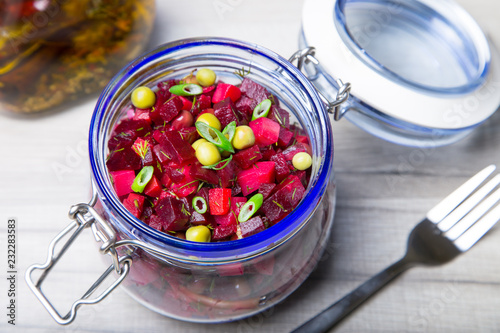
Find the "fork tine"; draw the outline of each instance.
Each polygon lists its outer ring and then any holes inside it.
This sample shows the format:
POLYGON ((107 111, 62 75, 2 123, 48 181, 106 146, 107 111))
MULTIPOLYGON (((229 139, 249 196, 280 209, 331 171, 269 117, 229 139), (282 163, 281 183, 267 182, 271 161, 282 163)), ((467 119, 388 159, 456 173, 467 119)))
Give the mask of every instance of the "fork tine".
POLYGON ((454 241, 455 246, 460 250, 464 252, 470 249, 475 243, 481 239, 483 235, 487 233, 500 219, 500 205, 497 206, 472 226, 464 233, 460 237, 454 241))
POLYGON ((500 201, 500 189, 498 189, 486 199, 482 202, 476 207, 466 216, 450 229, 445 235, 448 239, 453 240, 457 239, 459 237, 477 221, 486 213, 498 202, 500 201))
MULTIPOLYGON (((462 223, 461 219, 465 216, 485 198, 491 192, 500 184, 500 174, 498 174, 475 193, 468 198, 447 216, 440 222, 438 223, 438 227, 441 231, 446 232, 452 228, 457 222, 462 223)), ((475 217, 473 221, 477 220, 488 210, 495 204, 493 204, 483 211, 481 215, 475 217)))
POLYGON ((428 220, 434 223, 437 223, 441 221, 449 214, 472 193, 482 184, 484 180, 488 178, 493 172, 496 169, 496 165, 490 165, 484 169, 468 180, 429 211, 426 216, 428 220))

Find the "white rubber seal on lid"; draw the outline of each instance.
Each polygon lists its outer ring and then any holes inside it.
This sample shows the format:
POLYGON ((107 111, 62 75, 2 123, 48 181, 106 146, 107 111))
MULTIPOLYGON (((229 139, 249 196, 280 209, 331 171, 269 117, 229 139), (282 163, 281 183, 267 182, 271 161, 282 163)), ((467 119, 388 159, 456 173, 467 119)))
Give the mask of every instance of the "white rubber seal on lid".
POLYGON ((339 78, 352 84, 351 94, 377 111, 403 121, 427 128, 448 129, 459 129, 473 127, 484 121, 494 113, 500 104, 500 67, 498 55, 489 44, 479 26, 465 11, 452 1, 423 0, 406 2, 400 0, 305 0, 303 16, 303 33, 308 45, 316 48, 316 56, 324 70, 335 79, 339 78), (416 48, 422 41, 427 43, 426 36, 418 36, 418 29, 425 29, 426 19, 430 25, 429 30, 422 32, 438 43, 429 47, 438 49, 443 46, 443 58, 431 57, 425 60, 426 54, 422 50, 408 51, 409 47, 416 48), (411 9, 401 7, 416 4, 427 11, 421 18, 411 13, 411 9), (457 25, 464 30, 453 33, 454 26, 449 29, 445 26, 453 23, 442 13, 446 13, 461 22, 457 25), (375 15, 370 6, 378 7, 379 18, 374 16, 371 24, 363 19, 363 15, 375 15), (367 30, 365 35, 355 37, 351 28, 357 25, 367 30), (472 65, 463 62, 459 59, 454 59, 457 52, 462 52, 471 59, 472 65), (457 77, 457 71, 451 66, 463 66, 465 74, 457 77), (381 48, 386 57, 379 62, 381 48), (457 46, 457 50, 451 49, 446 42, 457 46), (391 50, 396 50, 394 58, 390 60, 391 50), (444 34, 436 38, 436 31, 444 34), (412 21, 421 26, 414 28, 412 21), (364 14, 361 6, 366 6, 364 14), (394 46, 396 39, 399 44, 394 46))

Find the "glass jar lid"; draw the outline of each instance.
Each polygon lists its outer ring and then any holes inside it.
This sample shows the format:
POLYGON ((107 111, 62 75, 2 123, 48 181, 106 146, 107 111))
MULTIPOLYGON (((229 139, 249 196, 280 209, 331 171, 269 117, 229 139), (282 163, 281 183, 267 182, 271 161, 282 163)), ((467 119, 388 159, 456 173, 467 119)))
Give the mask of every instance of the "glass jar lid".
POLYGON ((304 6, 302 43, 308 46, 314 46, 320 65, 316 70, 323 78, 324 83, 316 74, 311 79, 326 96, 334 96, 335 80, 339 78, 352 84, 351 97, 344 107, 345 117, 371 133, 394 142, 417 146, 426 146, 450 143, 464 136, 494 113, 500 104, 499 82, 500 78, 499 58, 479 26, 469 14, 453 1, 411 0, 306 0, 304 6))

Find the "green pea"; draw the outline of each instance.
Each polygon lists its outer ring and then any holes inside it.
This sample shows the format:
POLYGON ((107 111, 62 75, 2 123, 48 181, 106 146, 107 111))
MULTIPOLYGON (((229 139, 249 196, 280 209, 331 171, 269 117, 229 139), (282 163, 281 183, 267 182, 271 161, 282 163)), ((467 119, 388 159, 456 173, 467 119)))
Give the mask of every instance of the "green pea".
POLYGON ((308 153, 304 152, 300 152, 296 154, 295 154, 293 158, 292 159, 292 164, 296 169, 301 170, 305 170, 312 166, 312 158, 308 153))
POLYGON ((186 240, 196 242, 210 242, 211 238, 211 232, 209 228, 204 225, 199 225, 197 226, 193 226, 187 229, 186 234, 186 240))
POLYGON ((209 142, 206 139, 202 138, 201 138, 197 140, 192 144, 192 148, 196 151, 196 150, 200 144, 204 142, 209 142))
POLYGON ((214 84, 216 80, 216 75, 214 71, 210 69, 206 68, 201 68, 203 69, 198 70, 196 76, 196 78, 199 84, 206 87, 210 86, 214 84))
POLYGON ((249 126, 244 125, 236 127, 233 139, 232 140, 232 144, 234 148, 239 149, 245 149, 250 147, 254 145, 255 143, 255 136, 252 129, 249 126))
POLYGON ((146 109, 150 108, 155 105, 156 100, 156 96, 154 92, 149 88, 144 86, 141 86, 134 89, 131 95, 131 101, 134 106, 140 109, 146 109))
POLYGON ((203 143, 199 144, 195 152, 195 155, 200 163, 205 166, 212 165, 217 163, 221 161, 221 156, 219 151, 215 145, 213 143, 209 142, 201 142, 203 143))
POLYGON ((221 124, 217 117, 216 116, 212 114, 207 112, 200 115, 196 120, 196 122, 203 122, 210 126, 215 128, 220 131, 221 129, 221 124))

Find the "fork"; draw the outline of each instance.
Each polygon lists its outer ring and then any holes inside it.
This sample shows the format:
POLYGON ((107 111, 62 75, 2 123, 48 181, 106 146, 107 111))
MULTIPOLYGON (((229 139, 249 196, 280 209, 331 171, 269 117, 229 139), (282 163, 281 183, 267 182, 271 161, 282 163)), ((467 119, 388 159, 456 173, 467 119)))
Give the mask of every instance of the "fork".
POLYGON ((419 265, 439 265, 450 261, 462 253, 467 251, 485 234, 493 227, 500 218, 500 205, 495 206, 500 199, 500 189, 495 189, 500 183, 500 174, 498 174, 481 187, 484 182, 496 169, 496 165, 490 165, 471 178, 444 199, 437 205, 427 212, 426 216, 411 232, 408 239, 406 254, 399 260, 368 280, 353 291, 293 331, 293 333, 307 332, 308 333, 325 332, 332 328, 374 294, 409 268, 419 265))

